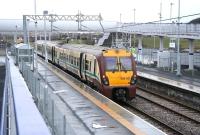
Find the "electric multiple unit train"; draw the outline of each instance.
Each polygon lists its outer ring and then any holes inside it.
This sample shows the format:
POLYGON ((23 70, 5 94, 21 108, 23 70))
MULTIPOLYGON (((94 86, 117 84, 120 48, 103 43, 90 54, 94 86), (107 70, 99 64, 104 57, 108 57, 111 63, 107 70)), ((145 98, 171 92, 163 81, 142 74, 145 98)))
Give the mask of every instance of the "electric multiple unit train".
MULTIPOLYGON (((93 87, 99 92, 109 98, 116 100, 130 100, 134 98, 136 94, 136 80, 137 82, 136 66, 134 58, 130 52, 124 49, 118 49, 110 48, 95 46, 88 45, 72 44, 59 45, 55 42, 50 42, 46 42, 48 55, 48 58, 53 64, 57 65, 63 69, 68 71, 74 75, 75 75, 81 80, 89 84, 93 87)), ((44 53, 44 41, 37 41, 38 51, 39 55, 45 56, 44 53)))

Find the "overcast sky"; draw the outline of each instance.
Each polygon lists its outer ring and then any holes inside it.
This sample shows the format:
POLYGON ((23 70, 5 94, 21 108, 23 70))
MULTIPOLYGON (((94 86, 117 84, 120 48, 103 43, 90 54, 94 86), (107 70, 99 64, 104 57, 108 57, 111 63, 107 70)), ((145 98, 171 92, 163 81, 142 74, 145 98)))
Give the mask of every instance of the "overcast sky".
MULTIPOLYGON (((37 0, 37 14, 42 14, 43 10, 47 10, 51 13, 68 15, 69 14, 77 14, 79 9, 83 14, 97 14, 101 13, 104 20, 107 21, 120 21, 120 12, 121 14, 121 18, 122 22, 133 22, 134 18, 134 7, 136 10, 136 22, 147 22, 152 21, 159 20, 160 4, 162 1, 162 15, 163 19, 170 18, 170 2, 175 3, 172 7, 172 17, 176 17, 178 13, 178 0, 37 0)), ((34 0, 1 0, 0 19, 15 19, 13 18, 22 19, 22 14, 34 14, 34 0)), ((191 14, 200 13, 200 0, 181 0, 181 15, 186 15, 191 14)), ((194 18, 200 17, 200 15, 193 17, 194 18)), ((190 20, 193 18, 189 18, 185 20, 190 20)), ((182 19, 182 22, 186 21, 182 19)))

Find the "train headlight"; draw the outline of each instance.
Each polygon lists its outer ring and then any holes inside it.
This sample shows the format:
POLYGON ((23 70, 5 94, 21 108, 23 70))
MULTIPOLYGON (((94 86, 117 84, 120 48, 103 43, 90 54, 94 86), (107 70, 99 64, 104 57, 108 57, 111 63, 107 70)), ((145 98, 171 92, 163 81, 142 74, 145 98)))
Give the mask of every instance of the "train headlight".
POLYGON ((103 74, 103 80, 102 78, 103 84, 108 86, 109 84, 109 82, 107 76, 104 76, 103 74))
POLYGON ((136 75, 132 76, 131 79, 130 84, 133 85, 137 83, 137 79, 136 75))

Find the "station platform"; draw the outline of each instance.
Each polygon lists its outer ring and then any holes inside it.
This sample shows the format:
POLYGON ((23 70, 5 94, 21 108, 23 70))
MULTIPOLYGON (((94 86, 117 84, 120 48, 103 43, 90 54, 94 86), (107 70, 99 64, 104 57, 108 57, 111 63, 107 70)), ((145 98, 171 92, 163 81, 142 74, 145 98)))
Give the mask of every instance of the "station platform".
POLYGON ((176 76, 176 74, 168 72, 165 72, 154 68, 150 68, 141 66, 137 66, 138 76, 141 77, 147 78, 161 83, 173 86, 184 90, 198 94, 200 94, 200 79, 190 77, 182 76, 176 76))
MULTIPOLYGON (((83 134, 85 135, 90 134, 119 135, 123 134, 126 135, 134 135, 132 134, 139 135, 164 135, 166 134, 139 117, 135 115, 124 109, 117 104, 95 91, 91 91, 89 87, 82 85, 82 83, 78 83, 74 80, 68 75, 56 68, 49 64, 46 69, 44 62, 38 62, 38 70, 39 76, 45 80, 46 78, 47 86, 52 88, 54 94, 60 98, 62 102, 57 106, 59 110, 66 109, 63 112, 66 117, 69 118, 67 122, 71 127, 71 131, 72 129, 74 134, 83 134)), ((58 101, 53 101, 56 102, 58 101)))

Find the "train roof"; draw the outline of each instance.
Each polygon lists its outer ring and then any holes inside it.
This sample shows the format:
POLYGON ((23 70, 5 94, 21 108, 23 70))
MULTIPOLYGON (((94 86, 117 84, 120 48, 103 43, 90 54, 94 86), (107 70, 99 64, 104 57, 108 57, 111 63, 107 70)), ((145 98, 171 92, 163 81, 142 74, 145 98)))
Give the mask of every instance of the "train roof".
MULTIPOLYGON (((104 50, 113 50, 113 48, 98 46, 91 45, 81 44, 66 44, 60 45, 58 41, 46 41, 47 45, 50 46, 55 46, 59 48, 66 49, 75 50, 73 51, 88 53, 96 56, 101 55, 104 50)), ((38 40, 37 43, 40 44, 44 44, 44 40, 38 40)), ((122 50, 124 50, 123 48, 122 50)))
MULTIPOLYGON (((59 45, 59 42, 57 41, 46 41, 46 44, 49 46, 56 46, 60 48, 74 50, 80 52, 85 52, 95 55, 99 55, 101 54, 103 50, 107 50, 111 48, 105 47, 91 45, 81 44, 67 44, 59 45)), ((45 43, 44 40, 39 40, 38 39, 37 44, 43 44, 45 43)))
POLYGON ((103 47, 91 45, 79 44, 65 44, 60 47, 66 49, 71 49, 76 51, 81 52, 89 53, 95 55, 100 55, 101 54, 103 50, 107 50, 110 48, 106 47, 103 47))
MULTIPOLYGON (((48 41, 47 39, 46 44, 49 46, 55 46, 59 44, 59 42, 57 41, 48 41)), ((40 44, 45 44, 45 41, 43 40, 37 40, 37 42, 35 43, 40 44)))

